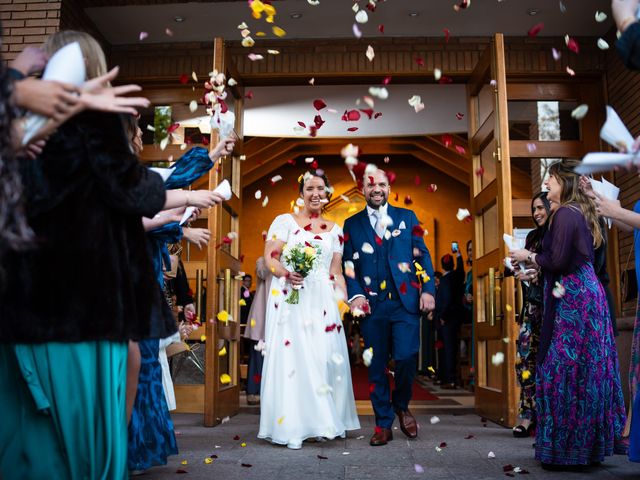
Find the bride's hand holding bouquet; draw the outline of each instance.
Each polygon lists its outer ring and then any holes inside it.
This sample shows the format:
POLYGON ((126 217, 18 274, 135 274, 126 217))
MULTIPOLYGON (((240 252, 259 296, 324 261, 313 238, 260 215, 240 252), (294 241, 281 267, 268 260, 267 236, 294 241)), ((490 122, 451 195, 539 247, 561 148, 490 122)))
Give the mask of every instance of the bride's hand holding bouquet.
POLYGON ((304 280, 317 264, 320 252, 320 247, 305 243, 300 243, 291 246, 287 245, 284 250, 283 255, 283 259, 288 266, 293 269, 286 277, 292 285, 292 292, 286 300, 287 304, 298 304, 299 300, 299 289, 302 287, 304 280))

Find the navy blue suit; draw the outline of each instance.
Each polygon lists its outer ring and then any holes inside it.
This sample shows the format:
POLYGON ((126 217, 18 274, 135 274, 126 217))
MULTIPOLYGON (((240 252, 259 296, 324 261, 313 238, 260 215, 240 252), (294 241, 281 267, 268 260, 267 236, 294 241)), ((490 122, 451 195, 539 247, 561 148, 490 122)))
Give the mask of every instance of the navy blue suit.
POLYGON ((345 276, 349 299, 362 294, 369 302, 372 312, 361 320, 361 329, 365 342, 365 348, 373 347, 373 358, 368 370, 369 382, 372 386, 370 395, 376 418, 376 425, 385 428, 391 428, 397 410, 407 411, 411 397, 420 339, 420 293, 429 293, 435 297, 435 287, 431 257, 423 239, 417 217, 413 211, 388 205, 387 214, 394 222, 387 229, 392 233, 388 240, 380 240, 374 231, 366 208, 345 221, 344 227, 345 239, 343 260, 354 262, 355 278, 345 276), (395 389, 391 398, 388 377, 385 372, 390 357, 395 361, 395 389), (429 277, 429 281, 419 285, 414 261, 420 265, 429 277), (374 253, 363 252, 363 246, 366 242, 373 247, 374 253))

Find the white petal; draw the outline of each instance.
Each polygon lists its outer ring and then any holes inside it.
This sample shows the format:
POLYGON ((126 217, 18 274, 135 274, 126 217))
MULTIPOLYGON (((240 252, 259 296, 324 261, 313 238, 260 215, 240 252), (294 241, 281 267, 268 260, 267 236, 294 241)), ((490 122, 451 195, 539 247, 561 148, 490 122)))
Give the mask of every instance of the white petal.
POLYGON ((371 63, 375 57, 375 53, 373 47, 370 45, 368 45, 366 52, 366 54, 365 54, 367 58, 371 63))
POLYGON ((589 109, 588 105, 584 104, 581 104, 572 111, 571 115, 574 119, 579 120, 583 119, 586 115, 587 114, 589 109))
POLYGON ((361 250, 363 253, 372 254, 374 251, 372 245, 367 242, 364 242, 361 248, 361 250))
POLYGON ((368 15, 366 11, 364 10, 360 10, 356 13, 355 18, 356 22, 361 23, 359 24, 364 24, 368 22, 368 15))
POLYGON ((601 23, 605 21, 608 18, 606 13, 600 11, 596 11, 595 16, 595 18, 596 22, 601 23))
POLYGON ((599 38, 597 42, 598 49, 605 50, 609 49, 609 45, 604 39, 600 38, 599 38))

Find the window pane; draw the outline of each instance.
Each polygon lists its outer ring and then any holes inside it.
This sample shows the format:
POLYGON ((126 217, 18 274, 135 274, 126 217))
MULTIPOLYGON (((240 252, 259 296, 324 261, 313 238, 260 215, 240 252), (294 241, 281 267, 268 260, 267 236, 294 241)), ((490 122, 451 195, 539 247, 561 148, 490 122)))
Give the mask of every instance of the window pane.
POLYGON ((571 112, 578 106, 577 102, 539 101, 508 101, 509 135, 511 140, 536 140, 543 141, 576 140, 581 139, 579 122, 571 117, 571 112))

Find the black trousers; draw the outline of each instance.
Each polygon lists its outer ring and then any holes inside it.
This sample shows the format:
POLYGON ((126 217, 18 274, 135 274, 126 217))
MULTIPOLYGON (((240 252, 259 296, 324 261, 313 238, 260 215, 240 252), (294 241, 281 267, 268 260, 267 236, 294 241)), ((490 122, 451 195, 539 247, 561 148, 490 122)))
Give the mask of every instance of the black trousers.
POLYGON ((454 320, 449 320, 443 325, 438 325, 438 338, 442 341, 443 346, 438 352, 439 367, 438 372, 438 376, 443 383, 457 383, 457 368, 459 337, 459 327, 458 322, 454 320))

